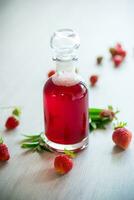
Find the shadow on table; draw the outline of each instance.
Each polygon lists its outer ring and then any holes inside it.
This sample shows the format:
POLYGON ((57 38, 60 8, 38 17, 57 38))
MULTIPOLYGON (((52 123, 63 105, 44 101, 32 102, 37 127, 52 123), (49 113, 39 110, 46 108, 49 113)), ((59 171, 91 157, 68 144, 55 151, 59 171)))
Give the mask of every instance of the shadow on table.
POLYGON ((52 157, 53 154, 50 152, 45 151, 43 152, 38 152, 30 149, 28 150, 29 149, 24 149, 24 152, 21 153, 21 155, 26 156, 31 154, 35 154, 34 153, 39 155, 42 159, 49 157, 52 157))
POLYGON ((58 156, 58 153, 46 152, 48 151, 40 153, 39 154, 40 158, 44 160, 50 160, 54 159, 57 154, 58 156))
POLYGON ((124 150, 120 148, 116 145, 115 145, 112 150, 112 154, 114 155, 117 154, 124 152, 124 150))
POLYGON ((65 175, 60 175, 56 174, 55 170, 53 169, 55 168, 47 168, 49 169, 39 171, 37 176, 36 177, 36 181, 38 182, 42 182, 46 181, 44 182, 48 181, 47 182, 51 181, 55 181, 55 180, 60 178, 60 177, 65 175))
POLYGON ((128 163, 132 155, 131 154, 131 149, 124 150, 116 146, 114 146, 111 153, 112 158, 111 156, 113 162, 118 165, 120 166, 121 165, 125 162, 126 163, 128 163))
POLYGON ((8 161, 2 161, 4 162, 0 162, 0 169, 4 168, 8 163, 8 161))

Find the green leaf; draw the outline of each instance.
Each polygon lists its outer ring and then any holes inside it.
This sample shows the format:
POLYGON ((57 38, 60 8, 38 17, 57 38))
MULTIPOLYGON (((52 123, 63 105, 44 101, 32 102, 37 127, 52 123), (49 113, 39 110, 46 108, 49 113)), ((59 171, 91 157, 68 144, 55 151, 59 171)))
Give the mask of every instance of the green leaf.
POLYGON ((24 138, 21 142, 21 143, 34 142, 38 142, 39 140, 39 138, 33 138, 35 139, 27 138, 25 140, 24 138))
POLYGON ((0 144, 3 144, 3 140, 1 136, 0 137, 0 144))
POLYGON ((39 143, 38 142, 35 142, 31 143, 24 143, 20 146, 23 148, 33 148, 37 147, 39 143))
POLYGON ((74 158, 76 157, 76 153, 75 153, 72 151, 65 149, 64 150, 64 154, 68 155, 69 157, 74 158))
POLYGON ((12 112, 12 114, 18 117, 21 115, 21 109, 18 107, 16 107, 12 112))
POLYGON ((38 134, 32 135, 34 134, 30 135, 27 135, 23 134, 24 137, 32 139, 37 138, 41 137, 40 136, 40 134, 38 134))
POLYGON ((54 152, 54 151, 45 145, 42 147, 45 151, 50 152, 54 152))
POLYGON ((39 144, 36 148, 36 149, 38 152, 42 152, 43 150, 41 146, 39 144))
POLYGON ((112 111, 113 111, 113 107, 110 105, 108 105, 108 109, 112 111))
POLYGON ((88 112, 89 110, 89 115, 91 115, 95 114, 95 115, 100 113, 103 109, 97 108, 89 108, 88 112))
POLYGON ((114 129, 122 128, 126 126, 128 124, 125 122, 119 122, 116 124, 114 124, 114 129))
POLYGON ((95 122, 91 122, 91 125, 94 130, 95 128, 96 130, 97 126, 95 122))
POLYGON ((44 133, 42 131, 40 134, 30 135, 24 135, 25 137, 26 138, 22 140, 21 143, 22 144, 21 147, 26 149, 27 147, 30 151, 30 149, 38 152, 49 151, 47 152, 52 152, 52 151, 47 145, 45 141, 44 133))
POLYGON ((90 115, 91 122, 92 121, 101 120, 101 119, 100 115, 90 115))

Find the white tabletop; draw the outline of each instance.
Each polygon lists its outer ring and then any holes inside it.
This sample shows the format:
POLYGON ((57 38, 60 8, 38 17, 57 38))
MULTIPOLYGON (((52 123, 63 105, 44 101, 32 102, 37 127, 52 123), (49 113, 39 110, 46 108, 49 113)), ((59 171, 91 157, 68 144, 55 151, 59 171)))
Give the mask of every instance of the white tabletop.
POLYGON ((134 26, 134 1, 130 0, 115 0, 111 1, 103 0, 66 0, 28 0, 30 1, 1 0, 0 3, 0 131, 11 152, 11 159, 5 164, 0 164, 0 200, 7 200, 76 200, 134 200, 134 143, 125 151, 121 151, 115 147, 111 139, 112 131, 112 126, 105 131, 97 131, 89 135, 90 140, 88 149, 79 154, 74 161, 75 166, 71 172, 64 176, 57 176, 53 169, 53 160, 55 155, 51 153, 44 153, 40 155, 36 153, 26 153, 20 147, 19 142, 22 138, 22 134, 29 134, 37 133, 43 130, 42 88, 46 80, 46 74, 50 69, 55 68, 54 64, 51 60, 51 51, 49 47, 49 40, 52 32, 60 28, 72 28, 79 32, 81 39, 81 45, 79 59, 79 67, 81 75, 88 81, 88 77, 93 73, 99 74, 100 78, 97 86, 93 89, 89 88, 90 107, 105 107, 109 104, 119 108, 120 111, 119 118, 128 122, 128 127, 132 132, 134 129, 133 116, 134 94, 134 26), (4 129, 4 123, 11 110, 1 108, 5 106, 13 106, 18 105, 22 107, 21 125, 14 131, 6 132, 4 129), (126 60, 119 69, 115 69, 111 63, 108 48, 117 42, 121 42, 128 53, 126 60), (104 64, 98 68, 95 64, 95 59, 97 55, 104 55, 104 64))

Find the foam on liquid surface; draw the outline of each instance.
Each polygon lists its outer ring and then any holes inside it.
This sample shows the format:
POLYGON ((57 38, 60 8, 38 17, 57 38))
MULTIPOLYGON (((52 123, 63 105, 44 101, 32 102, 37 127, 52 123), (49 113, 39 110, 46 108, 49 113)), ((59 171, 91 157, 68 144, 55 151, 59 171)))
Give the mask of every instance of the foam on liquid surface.
POLYGON ((73 86, 77 84, 81 81, 81 77, 77 74, 68 72, 65 72, 61 73, 57 73, 52 76, 52 80, 55 85, 62 86, 67 86, 65 87, 73 86))

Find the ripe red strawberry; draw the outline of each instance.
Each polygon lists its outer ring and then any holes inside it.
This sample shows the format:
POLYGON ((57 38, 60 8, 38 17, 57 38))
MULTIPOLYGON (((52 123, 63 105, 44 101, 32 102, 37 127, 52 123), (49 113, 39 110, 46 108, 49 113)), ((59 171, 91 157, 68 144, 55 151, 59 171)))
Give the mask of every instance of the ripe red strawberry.
POLYGON ((113 120, 115 116, 115 114, 112 110, 106 109, 105 109, 100 113, 100 117, 103 118, 107 118, 111 120, 113 120))
POLYGON ((118 49, 118 48, 122 49, 122 45, 119 43, 117 43, 115 48, 118 49))
POLYGON ((54 70, 50 70, 48 73, 48 78, 55 74, 57 72, 54 70))
POLYGON ((96 75, 92 75, 90 78, 90 82, 91 86, 95 86, 95 84, 96 84, 98 80, 98 76, 96 75))
POLYGON ((121 45, 121 44, 118 43, 115 48, 116 55, 119 55, 123 57, 123 59, 126 55, 126 51, 124 50, 123 49, 121 45))
POLYGON ((19 124, 19 120, 15 117, 14 116, 10 116, 10 118, 9 116, 5 124, 5 126, 6 128, 12 130, 10 129, 15 129, 19 124))
POLYGON ((120 55, 124 58, 126 55, 126 51, 125 50, 121 50, 117 53, 120 55))
POLYGON ((0 138, 0 139, 0 161, 6 161, 10 159, 10 154, 9 153, 8 148, 5 143, 4 145, 3 142, 2 138, 0 138))
POLYGON ((56 156, 56 157, 54 161, 54 166, 57 173, 62 174, 66 174, 67 173, 71 170, 73 166, 73 162, 71 158, 70 158, 66 155, 60 155, 56 156))
POLYGON ((122 123, 120 124, 116 127, 115 126, 115 131, 113 133, 112 138, 115 144, 121 148, 125 150, 126 149, 127 149, 130 143, 132 138, 132 134, 129 130, 124 127, 124 125, 127 125, 123 123, 122 123))
POLYGON ((112 56, 112 58, 117 55, 119 55, 123 57, 121 58, 125 58, 125 57, 127 53, 122 47, 123 46, 119 43, 117 43, 115 47, 110 48, 109 50, 112 56))
POLYGON ((115 65, 115 67, 118 67, 122 62, 124 58, 120 55, 115 55, 112 59, 115 65))

